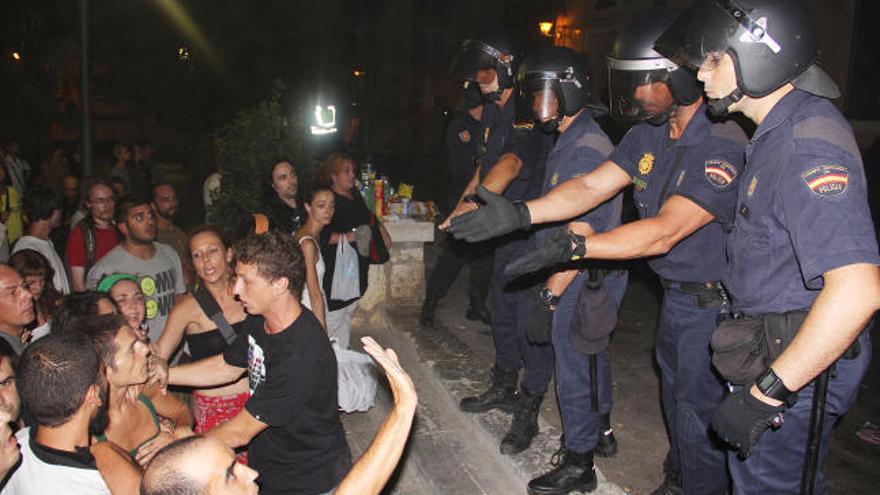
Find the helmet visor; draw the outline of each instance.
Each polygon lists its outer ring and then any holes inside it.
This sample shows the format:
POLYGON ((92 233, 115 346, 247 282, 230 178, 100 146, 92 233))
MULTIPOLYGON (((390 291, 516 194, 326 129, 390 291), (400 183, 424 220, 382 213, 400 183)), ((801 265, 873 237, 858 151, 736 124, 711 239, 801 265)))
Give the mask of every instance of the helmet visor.
POLYGON ((461 46, 452 63, 450 70, 450 74, 457 79, 475 81, 477 77, 477 71, 485 69, 493 69, 497 70, 498 59, 493 52, 497 52, 492 47, 476 40, 466 40, 461 46))
MULTIPOLYGON (((754 42, 773 43, 771 36, 764 36, 760 26, 751 20, 747 12, 730 0, 700 0, 682 14, 657 40, 654 46, 655 50, 681 66, 686 66, 695 70, 704 69, 713 69, 737 35, 737 30, 741 27, 751 26, 750 32, 759 35, 754 42)), ((743 31, 742 36, 753 36, 743 31)))
POLYGON ((668 85, 669 71, 664 69, 623 70, 609 66, 609 77, 610 114, 612 119, 623 122, 635 122, 651 118, 666 113, 674 103, 673 96, 668 85))
POLYGON ((520 78, 518 107, 528 109, 529 114, 535 122, 545 122, 549 120, 559 118, 562 114, 561 101, 559 96, 560 84, 555 73, 528 73, 520 78))

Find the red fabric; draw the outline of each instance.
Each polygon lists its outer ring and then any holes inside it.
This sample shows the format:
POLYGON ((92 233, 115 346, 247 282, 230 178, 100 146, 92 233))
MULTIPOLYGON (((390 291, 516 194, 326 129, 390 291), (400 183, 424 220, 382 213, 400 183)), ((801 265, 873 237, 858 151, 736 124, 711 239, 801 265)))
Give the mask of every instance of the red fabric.
MULTIPOLYGON (((194 433, 201 434, 234 417, 243 409, 249 398, 248 391, 237 395, 211 397, 196 393, 192 393, 192 410, 195 421, 194 433)), ((246 446, 236 453, 237 461, 247 466, 248 462, 246 446)))
MULTIPOLYGON (((67 242, 66 253, 69 266, 84 267, 86 263, 85 254, 85 245, 81 226, 77 224, 71 232, 67 242)), ((115 228, 107 229, 96 228, 96 242, 95 263, 120 242, 115 228)))

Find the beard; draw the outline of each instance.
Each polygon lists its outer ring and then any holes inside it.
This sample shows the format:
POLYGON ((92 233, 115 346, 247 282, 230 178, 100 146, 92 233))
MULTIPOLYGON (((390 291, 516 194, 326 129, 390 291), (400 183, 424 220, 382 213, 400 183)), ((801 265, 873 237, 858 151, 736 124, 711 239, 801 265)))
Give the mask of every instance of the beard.
POLYGON ((96 411, 94 416, 89 421, 89 432, 90 436, 95 436, 103 433, 106 428, 109 424, 109 386, 100 391, 101 404, 96 411))

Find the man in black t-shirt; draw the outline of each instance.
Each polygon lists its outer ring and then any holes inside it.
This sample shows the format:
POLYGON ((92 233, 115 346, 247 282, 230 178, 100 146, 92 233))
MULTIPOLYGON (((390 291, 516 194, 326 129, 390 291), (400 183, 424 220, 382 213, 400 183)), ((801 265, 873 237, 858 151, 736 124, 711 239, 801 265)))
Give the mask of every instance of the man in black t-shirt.
POLYGON ((221 354, 169 370, 169 383, 199 387, 205 387, 234 381, 247 370, 251 395, 244 409, 232 419, 205 433, 233 448, 249 444, 249 464, 260 473, 261 494, 323 494, 335 487, 351 466, 351 458, 337 409, 337 365, 331 345, 320 324, 312 313, 299 304, 305 271, 301 250, 291 236, 276 230, 265 234, 248 236, 234 246, 237 279, 233 290, 249 314, 243 333, 221 354))

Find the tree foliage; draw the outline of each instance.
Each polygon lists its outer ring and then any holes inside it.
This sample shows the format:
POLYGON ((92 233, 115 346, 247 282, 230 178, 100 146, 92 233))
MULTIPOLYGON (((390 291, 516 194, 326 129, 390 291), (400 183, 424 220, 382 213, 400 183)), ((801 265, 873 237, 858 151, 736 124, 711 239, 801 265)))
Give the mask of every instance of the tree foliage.
POLYGON ((280 157, 288 158, 296 166, 297 174, 301 177, 310 175, 315 163, 315 151, 308 137, 308 131, 299 123, 290 123, 286 116, 283 94, 286 88, 279 79, 273 83, 271 95, 268 99, 238 113, 233 120, 221 127, 215 140, 217 157, 222 167, 222 175, 220 191, 209 212, 212 219, 223 219, 232 211, 257 212, 262 210, 263 196, 267 191, 268 168, 280 157))

